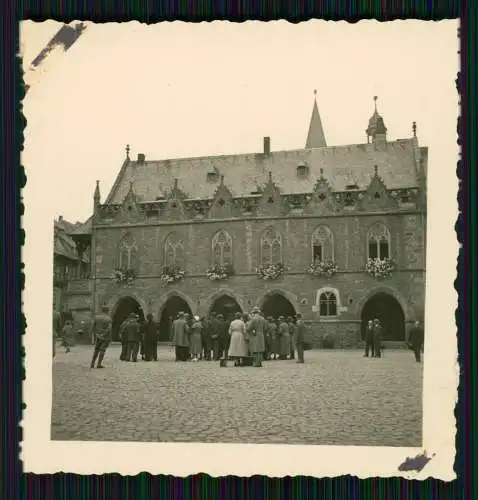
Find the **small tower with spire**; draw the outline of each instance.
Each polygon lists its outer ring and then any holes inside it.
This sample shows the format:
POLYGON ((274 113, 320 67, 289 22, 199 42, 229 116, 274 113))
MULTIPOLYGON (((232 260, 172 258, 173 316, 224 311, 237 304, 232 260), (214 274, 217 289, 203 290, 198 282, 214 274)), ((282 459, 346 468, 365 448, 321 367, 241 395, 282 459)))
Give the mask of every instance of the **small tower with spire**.
POLYGON ((377 106, 377 101, 378 97, 374 95, 374 112, 372 116, 369 120, 368 126, 366 130, 367 139, 367 143, 386 143, 387 137, 387 129, 384 122, 383 117, 378 113, 377 106))
POLYGON ((318 108, 316 94, 317 96, 317 90, 314 90, 314 101, 312 113, 306 142, 305 149, 326 147, 327 146, 324 132, 319 111, 318 108))
POLYGON ((94 190, 94 213, 97 213, 101 203, 101 198, 99 184, 100 181, 98 179, 96 182, 95 192, 94 190))

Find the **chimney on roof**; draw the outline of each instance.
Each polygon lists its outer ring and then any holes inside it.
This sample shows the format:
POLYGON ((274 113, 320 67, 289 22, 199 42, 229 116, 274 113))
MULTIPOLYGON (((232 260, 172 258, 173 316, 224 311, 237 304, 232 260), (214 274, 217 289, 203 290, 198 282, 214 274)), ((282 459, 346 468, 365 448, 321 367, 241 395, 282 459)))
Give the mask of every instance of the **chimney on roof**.
POLYGON ((138 152, 137 159, 137 164, 144 164, 145 160, 145 154, 139 153, 138 152))
POLYGON ((270 137, 264 137, 263 142, 263 153, 264 155, 268 155, 271 153, 270 142, 270 137))
POLYGON ((61 215, 60 214, 58 219, 60 223, 61 222, 63 221, 63 216, 61 215))

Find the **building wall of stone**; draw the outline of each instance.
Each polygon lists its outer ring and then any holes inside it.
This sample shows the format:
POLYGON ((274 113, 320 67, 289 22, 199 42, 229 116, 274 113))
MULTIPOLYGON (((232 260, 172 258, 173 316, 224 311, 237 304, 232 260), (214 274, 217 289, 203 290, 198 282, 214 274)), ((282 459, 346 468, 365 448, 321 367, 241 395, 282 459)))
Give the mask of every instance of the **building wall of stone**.
POLYGON ((357 215, 334 217, 267 219, 165 224, 159 226, 107 227, 95 229, 96 253, 96 311, 105 302, 114 310, 121 297, 130 296, 137 300, 145 312, 151 312, 158 319, 168 298, 175 294, 184 298, 193 312, 206 315, 216 298, 223 294, 233 296, 244 311, 255 305, 260 305, 265 296, 275 291, 285 296, 308 323, 313 344, 318 346, 324 334, 331 333, 337 338, 336 344, 345 347, 356 345, 360 340, 360 315, 366 300, 378 291, 384 291, 394 296, 402 306, 406 320, 423 319, 425 293, 424 220, 422 214, 410 213, 383 215, 357 215), (364 272, 367 252, 366 234, 374 222, 383 222, 391 231, 391 255, 398 268, 389 279, 374 279, 364 272), (260 280, 254 272, 259 263, 259 244, 261 232, 271 226, 281 231, 283 238, 283 262, 288 268, 286 275, 279 280, 269 281, 260 280), (323 224, 333 230, 335 259, 340 271, 332 277, 322 278, 311 277, 304 272, 312 259, 311 236, 316 227, 323 224), (205 271, 212 261, 211 238, 220 229, 226 229, 233 238, 233 263, 235 275, 224 281, 209 281, 205 271), (131 286, 115 285, 110 277, 121 238, 129 232, 135 238, 138 250, 139 264, 138 277, 131 286), (185 248, 185 269, 187 274, 184 280, 170 284, 163 283, 159 278, 164 259, 164 241, 172 231, 183 237, 185 248), (336 289, 339 301, 339 314, 335 319, 321 318, 316 309, 319 290, 325 287, 336 289))

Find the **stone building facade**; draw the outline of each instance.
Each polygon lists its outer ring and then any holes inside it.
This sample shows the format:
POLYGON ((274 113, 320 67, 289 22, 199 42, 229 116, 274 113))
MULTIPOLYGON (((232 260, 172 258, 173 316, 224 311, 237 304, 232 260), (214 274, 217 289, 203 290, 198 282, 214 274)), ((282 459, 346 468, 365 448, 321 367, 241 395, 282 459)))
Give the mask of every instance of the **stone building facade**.
POLYGON ((325 337, 337 347, 352 347, 361 343, 364 323, 370 318, 379 317, 384 325, 384 340, 405 342, 407 324, 415 319, 424 320, 425 294, 426 190, 428 149, 419 145, 414 122, 410 138, 389 141, 383 118, 376 109, 368 123, 365 144, 327 146, 317 104, 315 100, 305 148, 286 151, 271 151, 270 138, 264 138, 263 152, 252 154, 149 161, 141 153, 132 161, 128 146, 125 160, 109 195, 102 204, 98 183, 94 195, 90 234, 92 273, 88 286, 93 313, 106 304, 110 307, 115 329, 126 315, 133 310, 144 316, 150 312, 160 324, 163 338, 167 339, 170 322, 180 310, 206 316, 213 310, 229 315, 237 310, 247 311, 258 304, 268 316, 301 314, 309 326, 311 344, 320 345, 325 337))

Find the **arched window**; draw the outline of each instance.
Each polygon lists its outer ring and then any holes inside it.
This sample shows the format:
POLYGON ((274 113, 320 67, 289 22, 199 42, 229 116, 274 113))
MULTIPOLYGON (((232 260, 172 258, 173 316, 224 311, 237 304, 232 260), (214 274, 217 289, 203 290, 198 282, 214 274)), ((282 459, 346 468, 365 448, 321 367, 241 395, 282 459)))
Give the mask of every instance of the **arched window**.
POLYGON ((332 231, 328 227, 324 226, 319 226, 314 232, 312 236, 312 256, 313 262, 318 261, 324 262, 329 261, 334 261, 334 240, 332 231))
POLYGON ((273 228, 269 228, 263 232, 260 241, 260 261, 262 265, 282 263, 282 237, 280 233, 273 228))
POLYGON ((331 291, 321 292, 319 299, 319 312, 320 316, 337 316, 337 297, 335 293, 331 291))
POLYGON ((224 230, 220 230, 213 236, 212 241, 213 263, 215 265, 225 266, 228 265, 232 265, 232 238, 228 232, 224 230))
POLYGON ((123 269, 136 269, 138 264, 137 259, 137 249, 136 245, 135 240, 129 233, 122 238, 119 245, 117 262, 118 268, 123 269))
POLYGON ((380 223, 375 223, 370 229, 367 236, 367 244, 368 258, 374 259, 377 258, 381 259, 390 258, 390 232, 386 226, 380 223))
POLYGON ((183 267, 184 263, 184 247, 183 240, 178 237, 174 232, 168 235, 165 241, 164 248, 164 267, 183 267))

